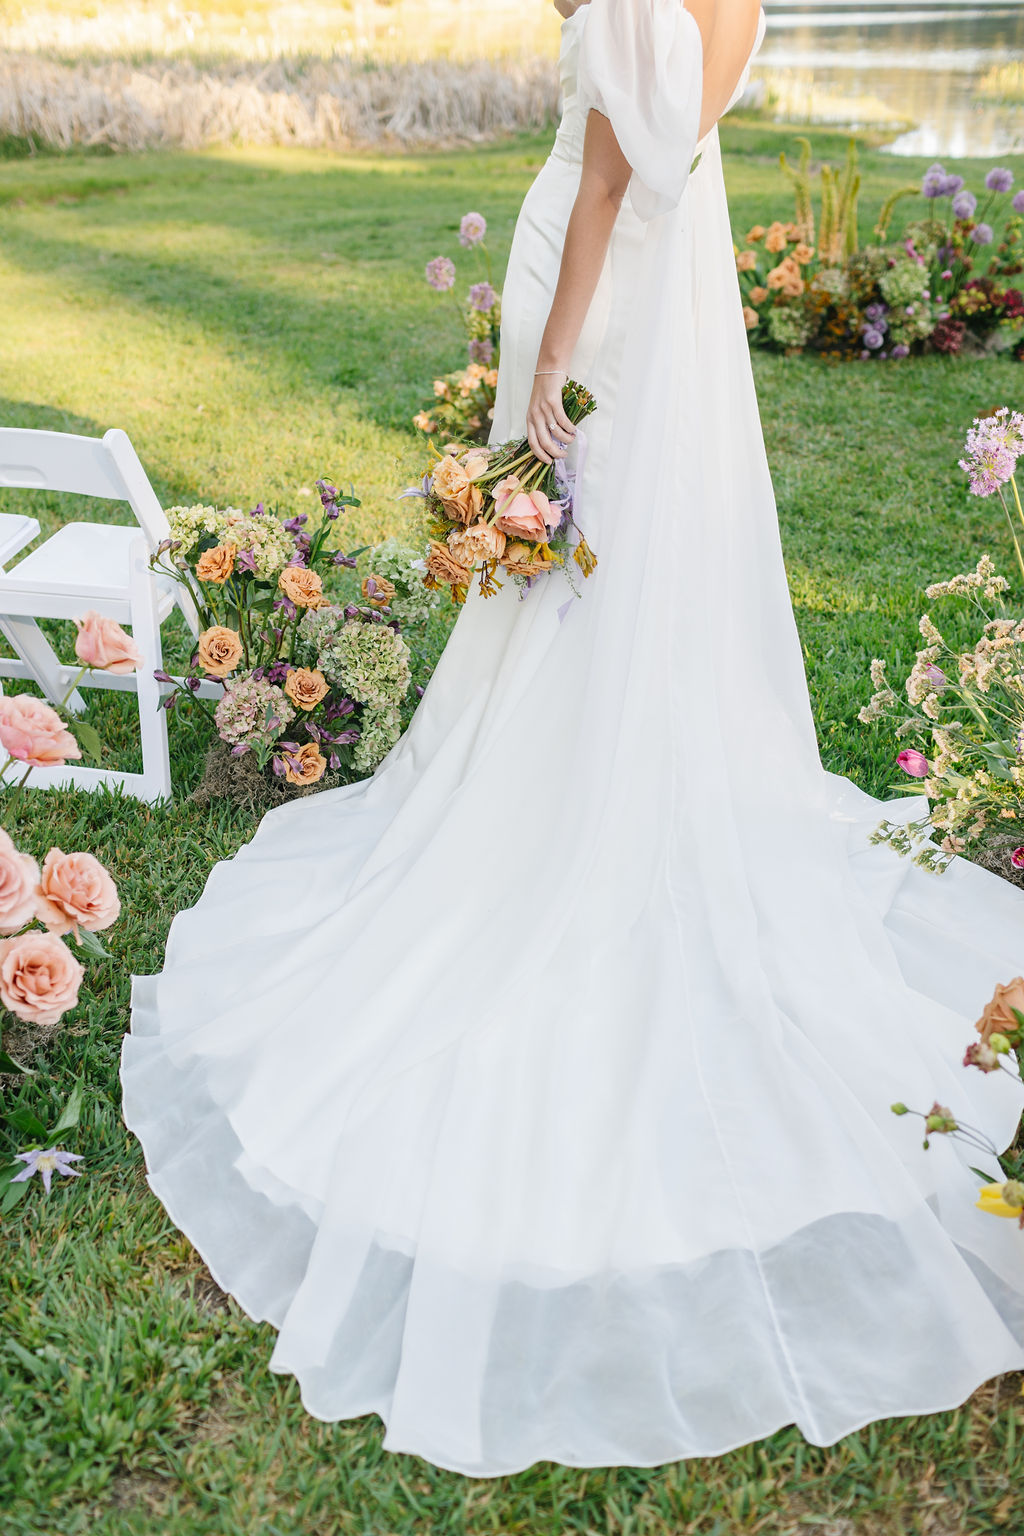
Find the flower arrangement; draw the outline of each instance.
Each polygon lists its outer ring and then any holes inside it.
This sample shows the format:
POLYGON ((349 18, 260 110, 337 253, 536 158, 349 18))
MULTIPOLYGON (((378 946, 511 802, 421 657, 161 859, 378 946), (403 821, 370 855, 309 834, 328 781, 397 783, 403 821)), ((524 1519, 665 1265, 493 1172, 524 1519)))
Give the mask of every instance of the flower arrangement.
MULTIPOLYGON (((362 602, 333 603, 324 588, 324 577, 338 567, 355 567, 363 548, 347 554, 328 547, 328 535, 345 506, 359 505, 357 498, 320 479, 321 519, 311 530, 305 512, 281 522, 260 504, 250 513, 201 505, 168 509, 170 532, 151 562, 188 587, 204 625, 185 676, 178 680, 161 671, 157 679, 172 686, 162 702, 170 710, 182 695, 194 699, 204 679, 221 683, 223 691, 212 711, 212 723, 230 759, 251 756, 259 771, 298 791, 320 783, 329 771, 342 777, 370 773, 397 740, 401 729, 399 710, 410 682, 409 653, 391 606, 399 587, 380 571, 371 571, 361 583, 362 602)), ((403 562, 391 551, 391 566, 403 562)))
POLYGON ((471 211, 461 218, 459 233, 460 244, 483 258, 485 277, 471 285, 462 306, 455 297, 456 265, 448 256, 438 256, 426 264, 426 281, 435 291, 452 293, 466 339, 468 362, 463 369, 434 379, 432 401, 412 419, 415 426, 426 434, 439 432, 459 442, 486 442, 492 421, 500 350, 501 295, 494 286, 490 257, 485 240, 488 225, 483 215, 471 211))
POLYGON ((1014 185, 1010 170, 994 166, 985 177, 985 202, 937 163, 926 172, 920 185, 902 189, 886 201, 874 231, 879 242, 858 250, 857 201, 860 182, 853 139, 844 172, 821 166, 820 213, 816 221, 809 171, 810 141, 801 138, 802 158, 797 168, 780 163, 795 185, 796 219, 754 226, 735 250, 745 321, 752 343, 791 353, 808 349, 837 359, 899 359, 928 350, 949 353, 1011 349, 1024 356, 1024 295, 1005 280, 1024 269, 1024 191, 1014 195, 998 246, 992 221, 1014 185), (898 238, 889 239, 889 226, 898 202, 911 194, 925 199, 928 214, 907 224, 898 238))
MULTIPOLYGON (((1003 595, 1010 585, 984 554, 974 570, 925 587, 928 599, 959 598, 971 604, 982 621, 981 636, 970 649, 948 643, 928 613, 920 617, 919 630, 924 643, 904 684, 908 710, 887 682, 884 660, 871 660, 872 697, 858 714, 865 725, 884 718, 896 722, 896 739, 916 736, 919 743, 901 749, 895 761, 911 781, 910 789, 930 798, 931 806, 923 817, 901 825, 884 819, 871 837, 938 874, 957 855, 1010 834, 1009 843, 1023 844, 1024 797, 1024 619, 1007 610, 1003 595), (938 847, 930 840, 933 831, 941 837, 938 847)), ((1014 519, 1024 528, 1024 511, 1015 477, 1015 464, 1024 451, 1024 415, 1001 407, 988 416, 977 418, 968 432, 961 467, 969 477, 971 493, 980 496, 998 495, 1007 516, 1020 569, 1024 577, 1024 556, 1014 519)), ((1012 870, 1024 870, 1024 846, 1013 846, 1006 855, 1012 870)))
MULTIPOLYGON (((998 1162, 1005 1178, 997 1180, 977 1169, 971 1169, 983 1180, 976 1206, 985 1213, 1014 1220, 1024 1232, 1024 1150, 1018 1148, 1001 1155, 990 1139, 976 1128, 958 1119, 950 1108, 935 1102, 928 1112, 913 1111, 900 1101, 890 1106, 895 1115, 915 1114, 924 1121, 925 1135, 923 1145, 927 1150, 931 1134, 948 1135, 990 1155, 998 1162)), ((975 1025, 979 1038, 967 1047, 962 1063, 985 1073, 1003 1071, 1019 1084, 1021 1075, 1007 1063, 1024 1048, 1024 978, 1018 976, 1006 984, 999 984, 975 1025)))
MULTIPOLYGON (((418 487, 412 487, 402 494, 421 496, 427 504, 431 540, 424 581, 430 591, 447 585, 453 602, 463 602, 475 573, 483 596, 492 596, 504 583, 496 576, 499 567, 525 591, 538 577, 558 565, 571 578, 570 557, 585 578, 591 574, 597 562, 573 518, 575 480, 559 460, 548 465, 536 457, 525 438, 494 447, 472 446, 460 452, 436 453, 436 461, 418 487)), ((562 396, 566 413, 575 426, 595 408, 593 396, 574 380, 567 381, 562 396)))

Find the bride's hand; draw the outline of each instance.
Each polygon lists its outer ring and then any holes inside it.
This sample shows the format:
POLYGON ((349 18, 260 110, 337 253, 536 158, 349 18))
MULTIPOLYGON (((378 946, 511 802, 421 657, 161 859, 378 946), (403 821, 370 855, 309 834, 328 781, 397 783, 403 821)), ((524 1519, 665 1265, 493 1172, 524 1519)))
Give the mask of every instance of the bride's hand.
POLYGON ((527 413, 527 436, 531 449, 542 462, 551 463, 554 459, 563 457, 575 435, 575 430, 564 409, 562 398, 562 388, 568 376, 562 372, 539 374, 535 376, 531 398, 527 413))

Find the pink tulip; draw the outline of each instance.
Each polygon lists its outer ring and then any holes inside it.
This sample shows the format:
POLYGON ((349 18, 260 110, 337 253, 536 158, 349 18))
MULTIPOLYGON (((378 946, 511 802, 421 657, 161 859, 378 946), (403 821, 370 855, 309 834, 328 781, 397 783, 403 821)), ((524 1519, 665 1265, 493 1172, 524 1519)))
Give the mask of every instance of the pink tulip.
POLYGON ((91 609, 79 620, 75 620, 78 630, 75 642, 76 654, 83 665, 117 674, 126 674, 134 671, 144 658, 134 640, 113 620, 91 609))
POLYGON ((43 700, 28 694, 0 696, 0 744, 10 756, 35 767, 60 766, 67 758, 80 758, 82 754, 74 737, 65 728, 58 714, 43 700))
POLYGON ((899 765, 908 775, 919 778, 926 777, 930 771, 928 762, 924 755, 916 749, 908 748, 899 753, 896 760, 899 765))

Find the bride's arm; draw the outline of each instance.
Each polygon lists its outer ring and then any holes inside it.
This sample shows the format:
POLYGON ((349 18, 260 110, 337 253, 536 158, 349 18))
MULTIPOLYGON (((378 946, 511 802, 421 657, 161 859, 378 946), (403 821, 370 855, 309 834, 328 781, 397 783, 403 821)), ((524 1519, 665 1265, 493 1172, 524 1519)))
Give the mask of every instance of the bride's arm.
POLYGON ((608 117, 592 109, 587 120, 580 185, 567 227, 558 282, 540 348, 536 376, 527 415, 527 435, 532 449, 545 463, 566 453, 561 441, 574 437, 574 429, 563 409, 561 391, 567 377, 567 367, 600 277, 612 230, 630 180, 631 169, 620 148, 608 117))

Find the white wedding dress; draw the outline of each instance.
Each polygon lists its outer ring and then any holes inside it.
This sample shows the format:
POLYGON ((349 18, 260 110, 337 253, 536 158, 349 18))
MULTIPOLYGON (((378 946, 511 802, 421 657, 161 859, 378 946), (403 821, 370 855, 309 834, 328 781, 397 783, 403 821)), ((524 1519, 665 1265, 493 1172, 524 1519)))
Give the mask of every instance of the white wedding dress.
POLYGON ((1019 1084, 960 1065, 982 1005, 1024 962, 1024 893, 960 858, 936 877, 866 840, 878 818, 918 815, 918 797, 878 802, 820 765, 741 315, 716 128, 696 144, 701 85, 700 32, 678 0, 593 0, 563 26, 564 113, 553 151, 523 203, 508 268, 494 442, 520 433, 579 173, 588 106, 607 112, 635 174, 571 368, 595 393, 578 515, 601 563, 576 600, 560 577, 467 602, 408 731, 370 780, 298 800, 267 813, 250 843, 213 869, 199 903, 173 918, 162 973, 136 977, 121 1069, 125 1121, 143 1143, 150 1187, 244 1311, 279 1330, 268 1368, 297 1377, 306 1410, 325 1421, 379 1413, 388 1447, 470 1475, 508 1474, 544 1458, 575 1466, 644 1465, 721 1452, 793 1423, 821 1446, 876 1418, 949 1409, 992 1375, 1024 1367, 1024 1232, 975 1209, 979 1155, 940 1137, 924 1152, 920 1121, 891 1114, 891 1101, 943 1102, 1006 1147, 1020 1117, 1019 1084))

